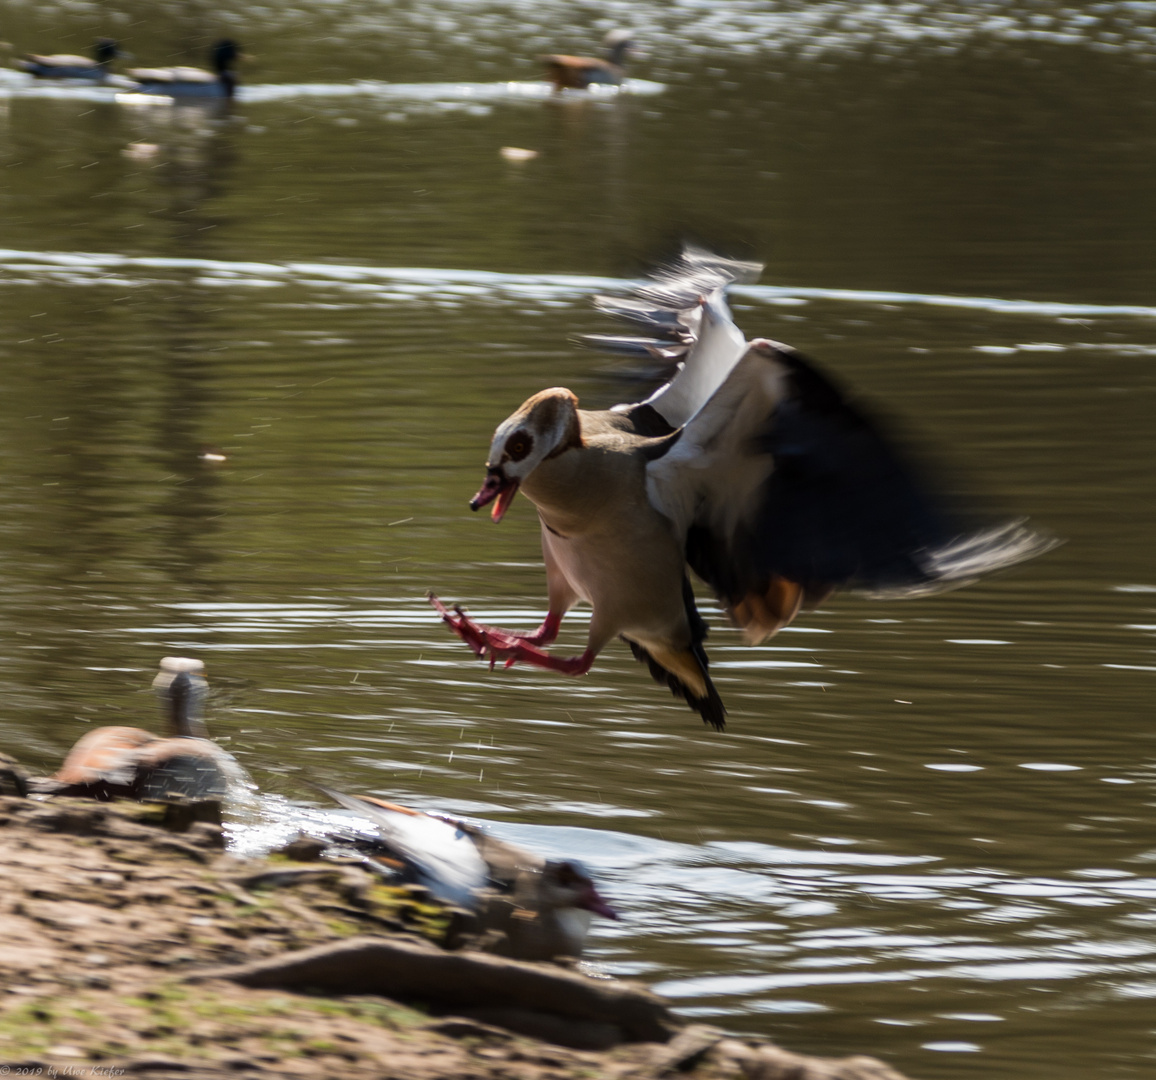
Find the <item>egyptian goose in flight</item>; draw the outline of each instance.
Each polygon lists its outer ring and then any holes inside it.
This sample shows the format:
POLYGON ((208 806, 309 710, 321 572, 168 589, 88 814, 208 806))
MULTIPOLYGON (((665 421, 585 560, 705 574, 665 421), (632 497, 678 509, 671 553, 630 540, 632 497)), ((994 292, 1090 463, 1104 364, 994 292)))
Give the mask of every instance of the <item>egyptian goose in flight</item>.
POLYGON ((600 309, 646 327, 649 339, 597 336, 598 345, 678 363, 674 377, 644 401, 601 411, 582 410, 571 390, 556 387, 535 394, 497 428, 489 453, 485 483, 469 505, 476 510, 493 503, 492 519, 500 522, 520 490, 534 503, 540 518, 549 603, 546 619, 534 633, 520 634, 484 626, 430 598, 444 620, 480 657, 509 666, 521 662, 573 675, 585 674, 608 641, 620 635, 655 677, 717 730, 724 728, 725 708, 708 674, 704 621, 697 610, 686 567, 708 584, 751 644, 760 642, 838 588, 854 588, 878 595, 909 596, 956 586, 1044 551, 1054 542, 1014 521, 978 531, 961 527, 922 484, 872 422, 810 361, 787 345, 764 339, 747 340, 732 320, 724 296, 728 284, 755 280, 762 267, 688 249, 629 298, 597 298, 600 309), (592 607, 587 646, 579 656, 560 658, 543 650, 556 638, 564 615, 580 599, 592 607))
POLYGON ((232 99, 235 94, 238 79, 233 67, 242 55, 240 46, 232 39, 220 39, 210 49, 210 70, 185 66, 131 69, 127 73, 136 83, 134 92, 147 95, 180 99, 232 99))
POLYGON ((199 712, 207 685, 201 660, 171 657, 163 659, 154 683, 173 734, 165 738, 140 728, 115 726, 97 728, 83 735, 69 752, 59 772, 49 781, 38 786, 38 790, 55 794, 90 796, 101 799, 128 798, 140 801, 193 801, 224 798, 235 784, 244 782, 245 773, 232 757, 210 740, 199 712))
POLYGON ((15 66, 36 78, 49 79, 66 79, 102 82, 108 78, 112 62, 120 53, 117 42, 109 38, 100 38, 93 44, 93 58, 68 54, 39 55, 27 54, 15 62, 15 66))
POLYGON ((526 961, 581 956, 592 915, 615 919, 619 917, 600 895, 584 866, 574 861, 547 860, 520 847, 498 839, 478 827, 459 820, 439 817, 367 796, 353 796, 323 788, 330 797, 371 825, 374 835, 341 838, 389 869, 402 871, 427 888, 437 898, 470 914, 461 929, 477 937, 498 930, 501 942, 494 950, 526 961))
POLYGON ((608 32, 602 42, 607 55, 603 58, 592 58, 557 54, 541 56, 539 60, 544 65, 556 91, 567 89, 586 89, 592 84, 620 85, 624 79, 626 58, 633 48, 633 36, 630 31, 619 29, 608 32))

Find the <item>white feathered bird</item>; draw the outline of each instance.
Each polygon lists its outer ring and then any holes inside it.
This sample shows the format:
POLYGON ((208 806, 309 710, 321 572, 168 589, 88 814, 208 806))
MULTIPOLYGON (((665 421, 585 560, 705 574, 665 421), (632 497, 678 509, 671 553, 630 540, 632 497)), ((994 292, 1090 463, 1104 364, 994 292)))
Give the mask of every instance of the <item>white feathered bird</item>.
MULTIPOLYGON (((323 787, 327 795, 371 825, 375 834, 368 844, 369 854, 396 862, 437 898, 472 915, 462 929, 477 935, 499 930, 502 943, 495 950, 529 961, 581 956, 593 914, 615 921, 619 916, 599 893, 587 869, 577 860, 549 860, 463 821, 432 815, 368 796, 353 796, 323 787)), ((350 840, 354 847, 365 849, 362 837, 350 840)))
POLYGON ((596 298, 599 308, 647 328, 650 338, 599 335, 591 341, 611 350, 650 356, 678 364, 673 378, 644 401, 603 411, 582 410, 573 392, 557 387, 535 394, 497 428, 491 445, 484 484, 470 504, 474 510, 493 503, 492 519, 500 522, 520 490, 534 503, 540 517, 549 602, 547 618, 533 634, 517 634, 476 623, 459 608, 450 610, 430 595, 443 620, 480 656, 494 662, 523 662, 573 675, 585 674, 609 640, 620 635, 653 675, 718 730, 725 726, 725 709, 708 673, 705 624, 696 608, 686 566, 712 587, 733 622, 756 644, 792 621, 800 610, 845 587, 885 595, 915 595, 952 587, 1041 553, 1056 542, 1015 520, 975 531, 959 524, 909 468, 872 422, 811 362, 787 345, 764 339, 746 340, 729 313, 724 294, 730 283, 756 280, 763 267, 687 248, 675 264, 658 272, 630 298, 596 298), (546 652, 568 610, 581 599, 592 607, 587 647, 579 656, 560 658, 546 652))

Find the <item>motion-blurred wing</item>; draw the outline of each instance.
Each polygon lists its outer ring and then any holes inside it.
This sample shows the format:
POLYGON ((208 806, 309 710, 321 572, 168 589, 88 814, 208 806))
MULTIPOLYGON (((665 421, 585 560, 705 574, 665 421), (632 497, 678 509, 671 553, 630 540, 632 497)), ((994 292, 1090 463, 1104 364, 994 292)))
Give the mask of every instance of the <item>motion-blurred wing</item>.
POLYGON ((373 822, 387 850, 415 870, 421 882, 439 899, 471 909, 477 904, 477 891, 487 884, 487 869, 469 832, 453 823, 419 812, 396 808, 328 789, 321 790, 347 809, 373 822))
POLYGON ((634 356, 645 355, 677 367, 672 377, 642 403, 616 407, 621 411, 651 414, 648 428, 655 430, 654 413, 671 432, 683 425, 712 397, 747 350, 745 337, 735 324, 725 301, 725 291, 731 283, 757 280, 763 265, 727 259, 688 246, 673 265, 661 269, 629 298, 595 297, 595 305, 602 311, 644 327, 650 336, 590 335, 583 340, 603 350, 634 356))
POLYGON ((709 402, 689 422, 668 452, 647 466, 649 500, 684 531, 688 564, 713 588, 751 640, 759 640, 790 622, 803 604, 816 603, 835 588, 856 588, 877 594, 909 595, 952 587, 1042 552, 1055 542, 1013 522, 976 533, 959 525, 872 423, 808 361, 786 345, 756 339, 709 402))

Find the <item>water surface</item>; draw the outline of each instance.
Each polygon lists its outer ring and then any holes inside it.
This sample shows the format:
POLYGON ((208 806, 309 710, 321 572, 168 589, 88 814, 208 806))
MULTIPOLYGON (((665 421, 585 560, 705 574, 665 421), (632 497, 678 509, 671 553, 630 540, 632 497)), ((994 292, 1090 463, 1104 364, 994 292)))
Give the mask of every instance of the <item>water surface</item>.
MULTIPOLYGON (((821 1054, 872 1053, 923 1079, 1150 1076, 1156 1059, 1150 1005, 1156 992, 1153 683, 1156 674, 1154 214, 1156 9, 1147 4, 650 4, 345 4, 224 9, 211 19, 195 6, 1 4, 16 50, 83 49, 95 33, 116 33, 143 63, 194 62, 217 33, 233 33, 251 52, 232 113, 127 104, 106 88, 45 88, 15 74, 0 76, 0 670, 2 747, 46 771, 90 724, 152 721, 151 673, 162 654, 205 658, 213 688, 211 727, 279 804, 319 803, 310 781, 479 817, 518 841, 590 862, 626 919, 595 928, 593 963, 656 984, 683 1012, 821 1054), (607 330, 589 294, 622 288, 686 235, 768 262, 762 282, 734 295, 740 324, 813 354, 943 463, 950 483, 996 511, 1027 515, 1067 541, 1043 559, 956 593, 907 603, 838 595, 761 648, 746 648, 703 591, 719 688, 732 713, 726 734, 707 732, 615 644, 580 682, 526 669, 490 673, 442 630, 422 598, 430 587, 500 625, 535 626, 545 606, 536 524, 522 501, 499 527, 468 510, 494 426, 534 390, 561 384, 598 406, 629 393, 610 362, 570 343, 578 333, 607 330), (592 48, 609 24, 637 25, 649 51, 626 94, 558 101, 536 79, 535 52, 592 48), (503 145, 540 152, 521 166, 500 157, 503 145)), ((580 650, 584 615, 574 613, 558 647, 580 650)))

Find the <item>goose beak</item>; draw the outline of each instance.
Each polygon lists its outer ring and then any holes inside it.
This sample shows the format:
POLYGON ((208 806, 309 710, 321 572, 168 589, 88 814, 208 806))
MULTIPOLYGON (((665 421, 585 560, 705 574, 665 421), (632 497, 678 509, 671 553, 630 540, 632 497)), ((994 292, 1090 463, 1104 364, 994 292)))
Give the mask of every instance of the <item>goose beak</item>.
POLYGON ((580 897, 575 906, 579 908, 584 909, 608 919, 619 921, 621 916, 605 901, 597 891, 593 884, 590 884, 580 897))
POLYGON ((496 523, 501 521, 517 493, 519 481, 506 478, 499 468, 488 472, 484 484, 469 504, 472 511, 476 511, 494 501, 494 506, 491 514, 492 520, 496 523))

